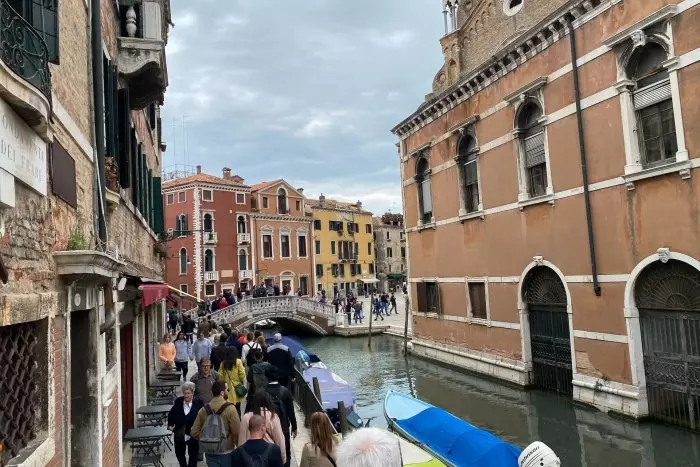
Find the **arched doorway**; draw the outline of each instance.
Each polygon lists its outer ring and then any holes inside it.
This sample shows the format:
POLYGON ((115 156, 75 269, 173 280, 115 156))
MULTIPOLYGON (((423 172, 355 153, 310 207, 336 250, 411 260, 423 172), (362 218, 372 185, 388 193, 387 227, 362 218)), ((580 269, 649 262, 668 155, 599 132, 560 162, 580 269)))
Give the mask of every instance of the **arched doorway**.
POLYGON ((246 227, 245 218, 242 216, 238 216, 237 223, 238 234, 239 233, 246 233, 246 227))
POLYGON ((645 372, 650 416, 675 424, 694 429, 700 429, 700 271, 685 262, 671 259, 666 262, 657 261, 652 263, 643 270, 636 281, 634 288, 635 303, 639 311, 644 367, 645 372))
POLYGON ((555 271, 545 266, 537 266, 530 270, 523 281, 523 300, 527 305, 534 378, 534 383, 537 387, 565 394, 573 394, 572 380, 573 379, 569 322, 567 310, 567 294, 563 283, 555 271))

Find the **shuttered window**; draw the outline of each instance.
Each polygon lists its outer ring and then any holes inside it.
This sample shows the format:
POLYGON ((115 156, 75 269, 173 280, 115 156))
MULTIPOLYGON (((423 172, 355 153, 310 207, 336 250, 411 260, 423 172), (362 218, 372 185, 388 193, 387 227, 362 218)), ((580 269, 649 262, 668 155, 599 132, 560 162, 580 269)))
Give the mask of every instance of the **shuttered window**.
POLYGON ((155 233, 159 234, 164 232, 164 216, 163 205, 162 182, 161 177, 153 177, 152 182, 153 204, 153 216, 152 227, 155 233))
POLYGON ((153 211, 154 207, 153 196, 153 173, 152 169, 147 169, 147 186, 146 192, 147 196, 146 217, 150 227, 153 229, 153 211))
POLYGON ((639 110, 666 100, 671 100, 671 91, 670 80, 665 80, 645 87, 636 91, 634 94, 634 105, 636 110, 639 110))
POLYGON ((124 88, 118 90, 117 103, 118 152, 118 156, 120 181, 121 188, 129 188, 131 185, 131 152, 132 148, 131 135, 131 123, 129 103, 129 88, 124 88))
POLYGON ((37 30, 46 44, 48 51, 48 58, 51 63, 59 64, 59 30, 58 19, 59 21, 58 6, 59 0, 31 0, 30 4, 31 14, 31 18, 30 22, 36 31, 37 30))
POLYGON ((55 140, 50 146, 51 168, 51 180, 52 192, 71 206, 77 208, 77 187, 75 161, 61 145, 55 140))
POLYGON ((527 168, 530 168, 540 164, 544 164, 546 160, 545 158, 544 139, 544 132, 541 132, 524 139, 525 155, 525 164, 527 168))
POLYGON ((472 317, 479 319, 487 319, 485 284, 483 283, 472 282, 468 284, 469 296, 472 317))
POLYGON ((131 192, 131 198, 132 202, 136 207, 138 200, 138 166, 139 168, 138 150, 139 146, 136 134, 136 131, 133 127, 130 131, 130 156, 131 192))

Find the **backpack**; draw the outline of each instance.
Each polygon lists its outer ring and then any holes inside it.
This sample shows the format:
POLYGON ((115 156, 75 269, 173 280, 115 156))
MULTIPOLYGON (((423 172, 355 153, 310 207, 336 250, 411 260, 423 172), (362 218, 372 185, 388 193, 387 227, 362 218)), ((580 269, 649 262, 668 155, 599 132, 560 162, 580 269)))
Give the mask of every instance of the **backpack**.
POLYGON ((239 450, 240 454, 243 459, 245 467, 267 467, 268 463, 268 459, 272 451, 274 444, 270 443, 262 454, 251 456, 242 446, 239 450))
POLYGON ((258 349, 262 350, 260 344, 253 342, 255 343, 249 344, 251 343, 244 344, 249 347, 249 349, 246 355, 246 364, 248 367, 252 367, 255 363, 254 354, 255 350, 258 349))
POLYGON ((256 389, 263 389, 267 387, 268 381, 266 374, 266 371, 270 364, 262 361, 261 363, 257 363, 251 366, 252 376, 253 382, 256 389))
POLYGON ((228 446, 228 429, 221 415, 229 406, 233 406, 233 403, 224 403, 220 409, 214 413, 209 404, 205 405, 206 414, 207 414, 199 439, 200 452, 207 454, 216 454, 225 453, 230 450, 228 446))

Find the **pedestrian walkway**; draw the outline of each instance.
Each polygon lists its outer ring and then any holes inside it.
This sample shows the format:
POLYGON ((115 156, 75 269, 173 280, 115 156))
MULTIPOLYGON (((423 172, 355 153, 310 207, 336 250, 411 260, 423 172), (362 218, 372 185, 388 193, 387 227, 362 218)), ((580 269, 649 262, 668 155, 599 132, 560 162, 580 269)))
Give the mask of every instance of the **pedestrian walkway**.
MULTIPOLYGON (((405 302, 403 293, 397 293, 396 296, 398 316, 394 311, 390 316, 384 316, 384 321, 380 318, 372 323, 374 325, 389 326, 393 332, 391 333, 403 334, 405 323, 405 302)), ((370 298, 366 297, 360 297, 359 299, 363 304, 363 310, 365 318, 362 324, 354 324, 354 318, 349 328, 365 328, 369 326, 370 312, 370 298)), ((347 317, 346 313, 339 313, 337 317, 337 322, 340 327, 348 328, 347 317)), ((409 318, 409 334, 412 327, 411 320, 409 318)), ((373 313, 371 319, 376 319, 373 313)))

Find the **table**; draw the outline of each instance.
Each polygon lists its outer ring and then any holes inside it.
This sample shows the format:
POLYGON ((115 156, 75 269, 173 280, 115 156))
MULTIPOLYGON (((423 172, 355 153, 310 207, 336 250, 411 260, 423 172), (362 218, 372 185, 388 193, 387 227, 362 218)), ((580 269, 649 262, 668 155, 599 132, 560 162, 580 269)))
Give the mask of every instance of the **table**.
POLYGON ((156 373, 156 378, 160 381, 180 381, 182 376, 182 372, 178 370, 166 369, 162 369, 156 373))
POLYGON ((149 387, 156 392, 156 397, 165 397, 169 396, 174 397, 176 388, 180 386, 181 383, 178 381, 157 381, 150 383, 149 387))
POLYGON ((148 405, 140 407, 136 410, 136 414, 140 416, 139 421, 141 426, 159 426, 164 425, 167 421, 167 417, 172 405, 162 404, 164 405, 148 405))
POLYGON ((144 427, 129 429, 124 437, 124 441, 129 442, 132 450, 132 465, 138 465, 150 463, 160 466, 164 465, 160 461, 161 452, 160 451, 160 444, 168 439, 172 433, 165 427, 144 427))

